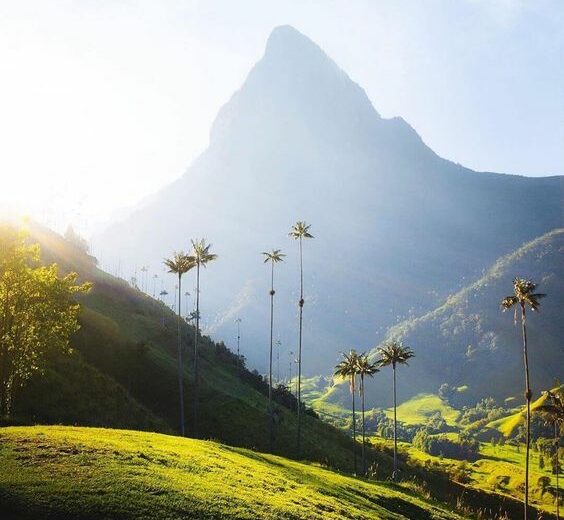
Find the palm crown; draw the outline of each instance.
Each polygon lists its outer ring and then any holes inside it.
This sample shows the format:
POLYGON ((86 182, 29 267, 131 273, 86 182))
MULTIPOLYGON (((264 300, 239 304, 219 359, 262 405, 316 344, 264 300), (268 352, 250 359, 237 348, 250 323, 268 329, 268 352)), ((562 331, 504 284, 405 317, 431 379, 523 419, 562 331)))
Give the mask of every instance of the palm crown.
POLYGON ((378 348, 378 352, 380 356, 380 359, 378 363, 381 367, 391 365, 394 367, 399 364, 407 364, 408 360, 416 356, 412 350, 412 349, 393 339, 382 347, 378 348))
POLYGON ((201 265, 205 267, 207 263, 216 259, 217 255, 210 252, 211 244, 206 244, 205 239, 191 240, 193 250, 192 251, 192 256, 194 260, 195 264, 201 265))
POLYGON ((351 391, 352 389, 354 376, 357 374, 357 370, 358 366, 357 363, 359 357, 357 353, 353 348, 348 354, 343 352, 343 359, 336 365, 334 374, 343 378, 351 378, 351 391))
POLYGON ((540 293, 533 293, 536 288, 536 284, 529 280, 521 278, 515 278, 513 282, 514 294, 506 297, 501 301, 501 306, 504 311, 510 309, 517 303, 523 306, 528 305, 534 311, 538 311, 540 305, 539 300, 547 295, 540 293))
POLYGON ((164 262, 165 266, 168 267, 170 273, 181 275, 187 272, 195 266, 195 261, 193 257, 181 251, 179 252, 175 252, 170 259, 165 259, 164 262))
POLYGON ((539 413, 544 417, 545 422, 560 425, 564 425, 564 387, 560 386, 557 390, 545 392, 545 399, 542 405, 536 407, 534 411, 539 413))
POLYGON ((367 355, 366 354, 362 354, 358 356, 357 363, 357 372, 361 377, 368 376, 372 376, 378 372, 379 370, 377 363, 371 363, 367 355))
POLYGON ((303 221, 299 221, 290 229, 289 236, 297 240, 303 238, 315 238, 308 232, 311 226, 307 224, 303 221))
POLYGON ((284 257, 286 256, 286 255, 282 253, 280 249, 275 249, 277 250, 273 250, 270 252, 262 252, 261 254, 265 256, 264 263, 270 262, 275 263, 282 262, 284 257))

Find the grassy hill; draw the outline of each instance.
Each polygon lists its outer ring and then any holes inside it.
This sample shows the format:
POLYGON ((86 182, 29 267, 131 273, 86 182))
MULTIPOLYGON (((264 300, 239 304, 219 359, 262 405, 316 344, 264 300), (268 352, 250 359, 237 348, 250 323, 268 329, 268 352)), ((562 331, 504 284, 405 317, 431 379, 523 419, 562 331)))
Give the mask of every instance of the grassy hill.
MULTIPOLYGON (((36 374, 25 388, 16 396, 13 421, 22 424, 65 424, 127 428, 171 433, 179 430, 176 352, 177 344, 177 317, 167 306, 97 268, 96 260, 56 234, 41 227, 31 225, 31 240, 40 243, 44 262, 57 262, 62 271, 77 271, 81 279, 93 282, 92 291, 81 298, 80 330, 72 340, 74 351, 71 356, 51 355, 44 371, 36 374)), ((233 445, 266 451, 268 446, 267 386, 259 375, 249 372, 222 343, 213 343, 209 337, 203 336, 200 343, 199 437, 214 438, 233 445)), ((348 435, 305 413, 303 427, 303 447, 301 457, 322 462, 341 469, 352 469, 352 443, 348 435)), ((296 420, 295 415, 295 399, 290 397, 288 407, 279 405, 275 433, 275 449, 278 454, 295 457, 296 420)), ((184 360, 186 419, 189 434, 194 435, 192 409, 194 396, 193 357, 194 328, 184 323, 182 329, 185 346, 184 360)), ((378 459, 378 465, 383 475, 389 471, 390 459, 387 454, 371 454, 378 459)))
POLYGON ((465 518, 429 499, 397 485, 370 482, 336 473, 320 467, 217 443, 150 433, 92 428, 48 427, 7 427, 0 430, 0 516, 5 519, 54 518, 96 519, 101 518, 219 519, 223 518, 244 519, 391 519, 453 520, 465 518))

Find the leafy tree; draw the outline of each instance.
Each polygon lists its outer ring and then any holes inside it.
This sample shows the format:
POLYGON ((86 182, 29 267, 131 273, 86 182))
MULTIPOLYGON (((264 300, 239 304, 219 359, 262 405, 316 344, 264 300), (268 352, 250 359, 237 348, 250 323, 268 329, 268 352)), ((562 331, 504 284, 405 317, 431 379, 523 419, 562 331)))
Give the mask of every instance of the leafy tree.
POLYGON ((184 390, 183 389, 183 365, 182 352, 181 329, 181 284, 182 276, 194 267, 195 263, 192 257, 181 251, 182 252, 175 252, 171 258, 164 260, 165 266, 169 268, 169 273, 177 274, 178 278, 178 306, 177 323, 178 345, 177 351, 178 373, 179 396, 180 416, 180 431, 182 436, 185 436, 184 390))
POLYGON ((393 340, 378 349, 380 357, 379 365, 382 367, 387 366, 392 366, 393 370, 393 394, 394 416, 394 467, 392 475, 394 481, 397 477, 397 406, 396 383, 396 367, 401 364, 408 365, 408 360, 415 356, 414 352, 410 348, 395 340, 393 340))
POLYGON ((77 278, 76 272, 60 277, 56 264, 45 266, 40 265, 40 249, 38 245, 27 244, 25 233, 4 225, 0 230, 0 416, 10 416, 16 391, 24 385, 34 371, 41 370, 47 353, 54 351, 70 352, 69 340, 71 335, 79 329, 78 318, 80 308, 73 296, 89 291, 90 284, 76 284, 77 278))
POLYGON ((301 436, 301 388, 302 336, 303 314, 304 299, 303 288, 303 239, 315 238, 309 232, 310 226, 303 221, 299 221, 290 229, 289 236, 292 238, 299 241, 300 271, 300 289, 299 312, 299 334, 298 357, 298 373, 297 396, 298 401, 297 420, 297 443, 296 450, 299 457, 300 452, 301 436))
POLYGON ((542 416, 547 424, 552 425, 554 432, 554 455, 556 472, 556 499, 557 519, 560 519, 559 508, 560 504, 559 477, 560 470, 559 457, 560 432, 564 424, 564 386, 560 386, 559 388, 553 391, 549 391, 545 392, 545 400, 540 406, 536 407, 534 411, 542 416))
POLYGON ((195 376, 194 409, 194 435, 198 437, 198 410, 199 388, 198 357, 198 347, 200 312, 199 308, 200 298, 200 266, 205 267, 210 262, 216 259, 217 255, 210 252, 211 244, 206 244, 205 239, 192 240, 192 258, 196 267, 197 282, 196 287, 196 306, 195 317, 196 323, 194 345, 194 372, 195 376))
POLYGON ((274 266, 275 264, 283 261, 283 259, 286 255, 282 253, 280 249, 277 249, 270 252, 264 252, 261 254, 265 256, 264 263, 270 262, 271 266, 271 280, 270 301, 270 339, 269 362, 269 441, 270 451, 273 451, 273 434, 274 412, 272 404, 272 390, 273 386, 272 377, 273 349, 273 326, 274 304, 274 297, 275 293, 274 286, 274 266))
POLYGON ((356 417, 355 402, 356 382, 356 378, 358 371, 358 361, 359 357, 356 351, 353 349, 348 354, 342 353, 343 359, 335 366, 335 375, 343 378, 344 379, 349 379, 349 386, 352 397, 352 409, 353 443, 354 474, 358 473, 357 472, 356 437, 356 417))
POLYGON ((361 397, 362 421, 362 471, 363 475, 366 474, 365 433, 365 376, 372 377, 379 371, 376 363, 371 363, 367 355, 364 353, 357 358, 357 372, 360 377, 360 385, 359 390, 361 397))
POLYGON ((538 311, 540 305, 539 300, 545 296, 545 294, 535 293, 536 284, 529 280, 521 278, 515 278, 513 284, 514 294, 504 297, 501 303, 501 308, 505 311, 515 307, 515 312, 514 319, 516 323, 517 305, 521 310, 521 318, 523 345, 523 353, 525 373, 526 424, 526 446, 525 469, 525 488, 524 511, 524 519, 527 520, 529 496, 529 463, 531 420, 531 401, 532 395, 530 386, 526 321, 526 311, 527 305, 533 311, 538 311))

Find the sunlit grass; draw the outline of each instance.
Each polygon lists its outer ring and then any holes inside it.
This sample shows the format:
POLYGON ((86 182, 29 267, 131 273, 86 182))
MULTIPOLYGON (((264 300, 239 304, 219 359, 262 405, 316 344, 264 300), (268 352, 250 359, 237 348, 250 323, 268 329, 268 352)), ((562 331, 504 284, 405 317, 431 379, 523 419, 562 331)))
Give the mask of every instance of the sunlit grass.
POLYGON ((199 519, 215 518, 358 519, 378 518, 385 519, 417 518, 440 519, 462 518, 421 497, 415 497, 390 484, 374 483, 330 471, 320 467, 217 443, 151 433, 93 428, 47 427, 8 427, 0 431, 0 513, 8 514, 18 511, 18 519, 54 515, 76 518, 176 518, 199 519))

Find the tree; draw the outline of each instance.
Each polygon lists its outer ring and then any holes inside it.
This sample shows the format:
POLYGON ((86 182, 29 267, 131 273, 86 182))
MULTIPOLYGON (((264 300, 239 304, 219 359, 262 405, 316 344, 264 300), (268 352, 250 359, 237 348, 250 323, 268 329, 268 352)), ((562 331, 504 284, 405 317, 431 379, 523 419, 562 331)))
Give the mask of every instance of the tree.
POLYGON ((182 252, 175 252, 171 258, 163 260, 165 265, 168 269, 168 272, 178 275, 178 306, 177 323, 178 345, 177 352, 178 374, 179 395, 180 415, 180 431, 182 436, 185 436, 185 424, 184 401, 183 378, 182 339, 181 341, 181 284, 182 276, 195 266, 194 259, 190 256, 182 252))
POLYGON ((392 340, 380 348, 378 348, 380 359, 378 363, 381 367, 388 366, 392 366, 393 370, 393 395, 394 417, 394 467, 391 479, 396 480, 397 476, 397 404, 396 381, 396 367, 401 364, 408 365, 408 360, 416 356, 410 348, 395 340, 392 340))
POLYGON ((345 379, 349 379, 349 387, 352 397, 352 415, 353 419, 352 423, 353 429, 353 450, 354 472, 356 475, 357 471, 356 439, 356 415, 355 402, 356 382, 356 378, 358 371, 358 353, 353 349, 348 354, 342 353, 343 359, 336 365, 334 374, 345 379))
POLYGON ((535 407, 534 413, 540 413, 546 423, 552 425, 554 433, 554 454, 556 473, 556 506, 557 520, 560 518, 559 511, 560 500, 559 483, 559 475, 560 471, 559 456, 560 432, 564 424, 564 386, 561 386, 553 391, 549 391, 545 392, 545 399, 542 404, 535 407))
POLYGON ((282 253, 280 249, 276 249, 269 252, 264 252, 261 254, 265 256, 264 263, 271 263, 271 289, 269 293, 270 295, 270 339, 269 362, 269 389, 268 393, 269 405, 269 443, 270 451, 273 451, 273 435, 274 413, 272 402, 272 391, 273 387, 272 376, 273 352, 273 327, 274 297, 275 293, 274 286, 274 265, 283 261, 283 259, 286 255, 282 253))
POLYGON ((359 390, 361 397, 362 419, 362 471, 363 475, 366 474, 365 440, 365 376, 372 377, 379 371, 376 363, 371 363, 366 353, 359 355, 357 361, 357 372, 360 377, 360 385, 359 390))
POLYGON ((303 316, 304 297, 303 290, 303 239, 314 238, 309 232, 310 226, 303 221, 297 221, 289 232, 290 237, 299 241, 300 271, 300 290, 299 311, 299 334, 298 357, 298 371, 297 394, 298 405, 297 408, 297 439, 296 450, 299 457, 301 446, 301 383, 302 361, 302 338, 303 316))
POLYGON ((529 496, 529 465, 531 421, 531 403, 532 395, 530 386, 526 321, 526 307, 529 306, 532 311, 538 311, 540 305, 538 301, 546 295, 534 292, 536 288, 536 284, 529 280, 521 278, 515 278, 513 282, 514 294, 504 298, 501 303, 502 310, 506 311, 515 306, 514 319, 516 323, 516 317, 517 305, 521 310, 521 318, 523 345, 523 354, 525 374, 526 423, 526 446, 525 469, 525 488, 524 511, 524 519, 527 520, 529 496))
POLYGON ((17 389, 23 387, 34 371, 42 371, 46 354, 51 351, 70 352, 70 336, 79 329, 78 318, 80 307, 74 299, 75 295, 87 292, 91 285, 87 283, 77 284, 77 273, 70 273, 64 276, 59 276, 56 263, 46 266, 40 265, 40 249, 37 244, 33 245, 28 244, 26 233, 5 225, 0 227, 0 414, 9 418, 17 389))
POLYGON ((198 347, 200 312, 199 308, 200 298, 200 267, 206 267, 208 263, 216 259, 217 255, 210 252, 211 244, 206 244, 205 239, 192 240, 192 257, 196 267, 197 280, 196 289, 196 306, 195 317, 196 321, 194 345, 194 372, 195 376, 194 409, 194 435, 198 437, 198 411, 199 389, 198 356, 198 347))

